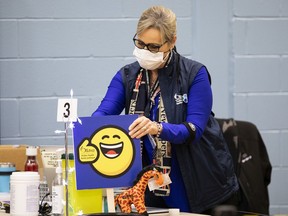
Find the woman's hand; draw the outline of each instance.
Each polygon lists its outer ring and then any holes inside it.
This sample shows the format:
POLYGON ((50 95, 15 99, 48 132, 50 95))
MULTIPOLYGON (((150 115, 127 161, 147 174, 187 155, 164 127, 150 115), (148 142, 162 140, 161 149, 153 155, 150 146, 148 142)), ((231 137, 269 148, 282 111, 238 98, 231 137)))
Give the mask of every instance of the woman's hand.
POLYGON ((153 122, 148 118, 144 116, 142 116, 138 118, 129 126, 129 134, 131 137, 132 138, 140 138, 148 134, 155 135, 157 134, 158 130, 158 128, 155 122, 153 122))

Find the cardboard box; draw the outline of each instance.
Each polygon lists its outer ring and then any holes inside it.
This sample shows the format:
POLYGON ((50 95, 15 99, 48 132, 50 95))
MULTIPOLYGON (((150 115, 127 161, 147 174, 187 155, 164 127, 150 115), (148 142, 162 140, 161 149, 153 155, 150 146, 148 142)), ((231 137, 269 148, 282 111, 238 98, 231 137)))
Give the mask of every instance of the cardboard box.
MULTIPOLYGON (((16 171, 24 171, 24 170, 25 163, 27 159, 26 152, 26 147, 27 149, 28 145, 0 145, 0 162, 9 162, 14 163, 16 167, 16 171)), ((37 157, 36 158, 38 165, 38 171, 40 175, 40 179, 42 179, 43 175, 43 165, 40 148, 39 146, 37 153, 37 157)))

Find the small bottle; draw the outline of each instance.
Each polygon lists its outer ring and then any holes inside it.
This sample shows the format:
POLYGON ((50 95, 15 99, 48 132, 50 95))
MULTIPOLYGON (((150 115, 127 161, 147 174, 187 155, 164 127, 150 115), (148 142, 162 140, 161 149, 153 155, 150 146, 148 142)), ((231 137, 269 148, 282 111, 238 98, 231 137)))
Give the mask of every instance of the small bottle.
POLYGON ((29 171, 38 172, 38 164, 36 159, 37 153, 37 147, 34 147, 30 146, 32 147, 27 147, 26 149, 26 153, 27 159, 25 165, 25 171, 29 171))
POLYGON ((61 159, 59 163, 58 161, 58 165, 56 168, 56 175, 53 180, 52 185, 52 214, 56 216, 62 216, 63 214, 64 209, 63 208, 63 195, 64 191, 62 175, 62 172, 61 159))

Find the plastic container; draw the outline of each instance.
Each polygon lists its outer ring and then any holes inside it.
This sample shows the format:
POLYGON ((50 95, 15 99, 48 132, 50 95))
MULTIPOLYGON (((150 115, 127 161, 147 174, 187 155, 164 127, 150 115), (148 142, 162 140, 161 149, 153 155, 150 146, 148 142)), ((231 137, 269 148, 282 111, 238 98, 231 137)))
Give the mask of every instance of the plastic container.
POLYGON ((25 171, 29 171, 38 172, 38 164, 36 159, 37 153, 37 147, 33 147, 31 146, 26 148, 26 154, 27 158, 24 169, 25 171))
POLYGON ((38 216, 39 204, 39 191, 40 177, 38 173, 36 172, 13 172, 10 178, 10 215, 13 216, 38 216))
POLYGON ((40 180, 39 191, 39 197, 40 203, 43 202, 51 202, 51 196, 49 196, 49 188, 48 183, 46 177, 47 176, 43 176, 43 178, 41 182, 40 180))
MULTIPOLYGON (((52 185, 52 212, 53 216, 62 216, 64 212, 63 208, 64 198, 63 196, 64 192, 63 181, 62 174, 62 170, 61 163, 56 168, 56 174, 53 180, 52 185)), ((61 162, 61 160, 59 161, 61 162)))
POLYGON ((10 175, 16 170, 15 165, 14 163, 6 162, 1 162, 0 165, 0 192, 10 192, 10 175))
MULTIPOLYGON (((102 189, 77 190, 76 185, 76 178, 74 162, 74 156, 71 152, 69 155, 68 171, 69 169, 68 176, 68 211, 69 215, 80 215, 84 214, 101 213, 102 211, 102 189)), ((65 181, 65 154, 63 154, 61 158, 62 158, 62 168, 63 178, 65 181)), ((65 198, 66 190, 64 186, 64 200, 65 198)), ((66 213, 66 209, 64 206, 64 213, 66 213)), ((89 178, 89 176, 86 177, 89 178)))

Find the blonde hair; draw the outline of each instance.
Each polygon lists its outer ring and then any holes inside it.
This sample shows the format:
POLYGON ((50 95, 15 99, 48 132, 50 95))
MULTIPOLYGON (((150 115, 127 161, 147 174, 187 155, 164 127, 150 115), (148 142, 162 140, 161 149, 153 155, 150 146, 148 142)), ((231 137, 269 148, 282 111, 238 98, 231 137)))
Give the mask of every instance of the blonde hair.
POLYGON ((146 30, 152 28, 158 29, 160 32, 162 37, 163 43, 167 41, 168 43, 171 42, 176 34, 176 16, 174 12, 173 12, 169 9, 162 6, 152 6, 144 11, 141 16, 138 22, 137 29, 137 33, 138 35, 145 31, 146 30))

